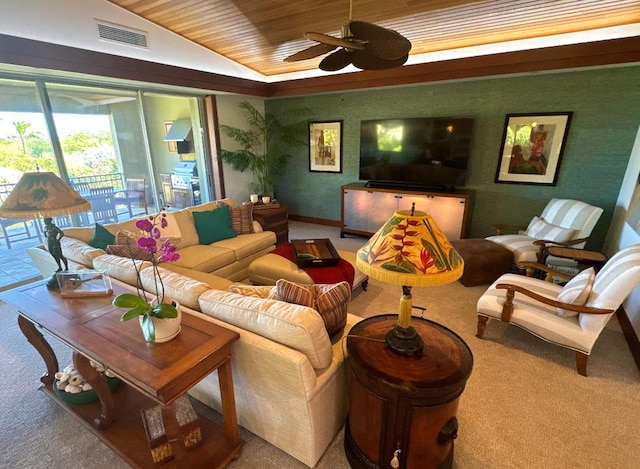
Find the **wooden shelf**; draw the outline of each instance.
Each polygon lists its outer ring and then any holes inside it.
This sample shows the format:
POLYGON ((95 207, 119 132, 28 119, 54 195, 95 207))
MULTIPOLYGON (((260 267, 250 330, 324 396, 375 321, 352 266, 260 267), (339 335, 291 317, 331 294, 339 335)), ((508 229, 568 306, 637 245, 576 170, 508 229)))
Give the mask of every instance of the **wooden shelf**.
MULTIPOLYGON (((155 402, 139 393, 123 382, 113 394, 116 404, 114 422, 104 430, 97 429, 92 422, 101 412, 100 402, 78 405, 66 404, 56 394, 51 385, 43 385, 41 389, 129 464, 137 468, 155 468, 168 469, 178 467, 174 459, 158 465, 153 462, 143 425, 141 410, 156 406, 155 402)), ((198 415, 203 435, 201 444, 185 452, 188 468, 223 468, 239 456, 243 442, 241 440, 236 447, 232 447, 226 436, 223 428, 205 417, 198 415)))

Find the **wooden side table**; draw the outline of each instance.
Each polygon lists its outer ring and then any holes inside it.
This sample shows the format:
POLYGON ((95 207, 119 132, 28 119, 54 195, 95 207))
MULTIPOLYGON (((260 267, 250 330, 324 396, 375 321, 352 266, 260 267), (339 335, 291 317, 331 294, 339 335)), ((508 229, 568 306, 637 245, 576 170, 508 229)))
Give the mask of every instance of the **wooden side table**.
MULTIPOLYGON (((223 468, 239 457, 243 443, 239 435, 231 366, 231 345, 240 338, 237 333, 185 312, 182 319, 182 331, 171 342, 150 345, 144 341, 137 321, 120 322, 122 310, 111 305, 112 296, 74 298, 64 299, 59 293, 47 289, 43 280, 2 293, 0 297, 19 311, 18 322, 20 329, 44 360, 48 372, 41 378, 43 390, 134 468, 155 468, 143 425, 141 410, 161 405, 166 437, 172 448, 174 459, 161 467, 200 467, 223 468), (204 417, 199 419, 203 442, 189 451, 185 450, 176 416, 176 401, 194 385, 216 369, 218 373, 224 422, 222 426, 204 417), (100 401, 82 405, 66 405, 53 390, 55 372, 59 370, 57 357, 40 330, 44 330, 71 348, 75 367, 93 387, 100 401), (113 394, 90 363, 90 359, 101 364, 124 382, 113 394)), ((114 282, 114 295, 126 291, 118 282, 114 282)))
POLYGON ((396 325, 397 315, 373 316, 358 323, 351 330, 347 341, 348 361, 349 413, 345 433, 345 451, 352 468, 388 468, 395 455, 401 469, 451 468, 453 459, 453 440, 457 435, 457 403, 472 369, 473 357, 468 345, 454 332, 434 322, 413 317, 412 324, 426 344, 422 353, 408 358, 384 347, 385 334, 396 325))
POLYGON ((590 251, 581 249, 556 246, 550 246, 546 248, 546 254, 558 257, 572 259, 577 261, 579 269, 587 268, 592 266, 598 270, 607 260, 607 256, 600 252, 596 251, 590 251))
POLYGON ((288 243, 288 206, 280 205, 279 207, 273 208, 262 208, 259 206, 254 206, 252 214, 253 215, 253 219, 259 222, 265 231, 271 231, 275 232, 277 239, 276 244, 277 246, 288 243))

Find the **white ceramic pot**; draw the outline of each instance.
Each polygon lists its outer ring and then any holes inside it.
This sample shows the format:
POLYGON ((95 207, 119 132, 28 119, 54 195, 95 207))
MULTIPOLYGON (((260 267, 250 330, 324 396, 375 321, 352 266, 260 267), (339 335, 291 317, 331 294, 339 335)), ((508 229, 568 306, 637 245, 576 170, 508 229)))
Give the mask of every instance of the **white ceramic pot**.
MULTIPOLYGON (((180 304, 173 300, 170 302, 176 307, 178 314, 176 318, 157 318, 153 317, 151 318, 155 329, 155 339, 154 343, 164 343, 176 337, 179 333, 181 329, 181 316, 182 316, 180 304)), ((142 315, 139 319, 141 327, 142 325, 142 315)))

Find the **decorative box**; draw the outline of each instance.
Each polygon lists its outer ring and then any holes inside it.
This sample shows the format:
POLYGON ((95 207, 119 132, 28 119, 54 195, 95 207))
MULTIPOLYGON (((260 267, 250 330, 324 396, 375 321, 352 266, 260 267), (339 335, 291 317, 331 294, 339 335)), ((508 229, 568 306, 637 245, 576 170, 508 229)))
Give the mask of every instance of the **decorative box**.
POLYGON ((291 242, 297 266, 301 268, 308 267, 317 267, 334 266, 339 263, 340 257, 329 239, 307 239, 305 240, 292 240, 291 242))
POLYGON ((60 289, 60 295, 63 297, 76 297, 103 296, 112 295, 113 291, 111 281, 109 276, 106 272, 94 270, 86 269, 84 270, 58 272, 56 276, 60 289))
MULTIPOLYGON (((154 464, 160 464, 174 458, 172 445, 166 435, 162 414, 162 407, 159 405, 154 407, 142 410, 142 416, 144 427, 154 464)), ((202 440, 202 432, 197 414, 193 408, 188 397, 185 395, 176 400, 175 404, 176 414, 176 419, 183 436, 183 444, 185 449, 188 450, 199 444, 202 440)))

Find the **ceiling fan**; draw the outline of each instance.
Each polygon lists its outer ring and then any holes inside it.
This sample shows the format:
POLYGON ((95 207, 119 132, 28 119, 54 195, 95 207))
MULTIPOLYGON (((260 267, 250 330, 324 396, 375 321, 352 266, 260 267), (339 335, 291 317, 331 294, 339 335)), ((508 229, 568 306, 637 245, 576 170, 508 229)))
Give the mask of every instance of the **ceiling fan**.
POLYGON ((337 71, 351 64, 362 70, 379 70, 399 67, 406 62, 411 46, 411 42, 395 31, 381 27, 371 23, 352 20, 352 0, 350 4, 349 23, 342 27, 342 38, 337 38, 323 33, 313 32, 306 32, 303 37, 319 43, 285 58, 284 62, 292 62, 314 58, 332 51, 335 51, 320 61, 319 68, 325 71, 337 71))

